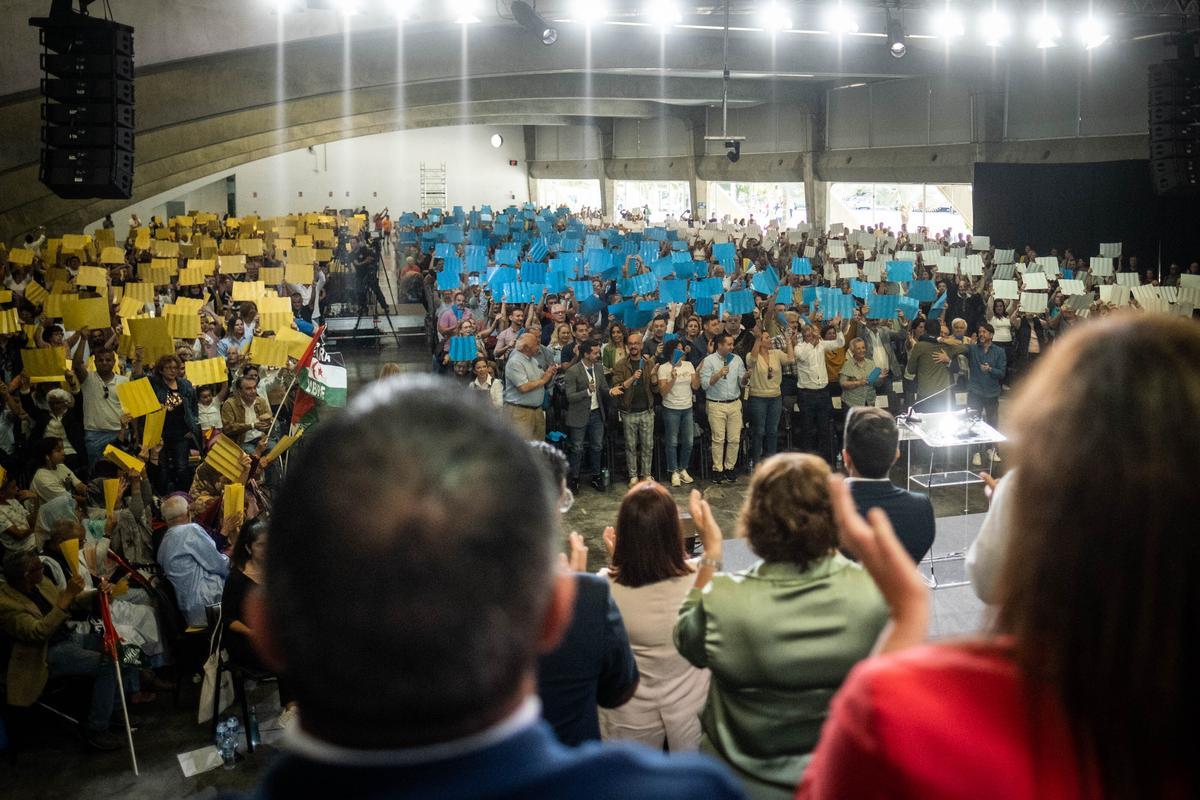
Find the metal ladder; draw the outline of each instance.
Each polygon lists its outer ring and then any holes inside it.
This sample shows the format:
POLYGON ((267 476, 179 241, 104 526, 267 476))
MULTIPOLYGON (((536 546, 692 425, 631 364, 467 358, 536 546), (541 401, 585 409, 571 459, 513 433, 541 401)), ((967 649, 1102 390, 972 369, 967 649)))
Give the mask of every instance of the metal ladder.
POLYGON ((427 166, 425 162, 420 163, 420 194, 422 211, 426 212, 435 208, 443 209, 447 208, 446 185, 446 165, 443 161, 439 166, 427 166))

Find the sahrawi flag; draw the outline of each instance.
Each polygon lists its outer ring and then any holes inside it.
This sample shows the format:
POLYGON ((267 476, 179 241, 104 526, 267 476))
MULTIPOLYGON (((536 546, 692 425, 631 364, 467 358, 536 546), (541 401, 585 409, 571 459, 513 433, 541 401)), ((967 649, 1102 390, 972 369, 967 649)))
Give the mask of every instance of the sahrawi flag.
POLYGON ((317 420, 316 408, 318 404, 340 407, 347 403, 347 376, 344 368, 330 363, 321 340, 324 330, 323 326, 316 331, 308 348, 298 363, 297 383, 298 391, 293 405, 292 426, 306 427, 317 420))

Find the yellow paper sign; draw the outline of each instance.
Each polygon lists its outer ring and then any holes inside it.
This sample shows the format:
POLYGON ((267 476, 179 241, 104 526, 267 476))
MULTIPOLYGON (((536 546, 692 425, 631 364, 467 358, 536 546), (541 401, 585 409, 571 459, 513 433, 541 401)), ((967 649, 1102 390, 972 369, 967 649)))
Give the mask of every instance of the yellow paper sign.
POLYGON ((150 236, 150 232, 148 228, 140 228, 136 231, 134 244, 136 249, 141 250, 146 250, 150 248, 151 239, 150 236))
POLYGON ((243 483, 249 471, 249 459, 246 453, 234 442, 223 434, 219 434, 214 438, 204 462, 232 482, 243 483))
POLYGON ((78 575, 79 555, 79 540, 75 538, 63 540, 59 542, 59 547, 66 561, 72 576, 78 575))
POLYGON ((185 364, 185 374, 188 380, 196 387, 210 385, 221 384, 225 382, 228 374, 226 360, 220 357, 190 361, 185 364))
POLYGON ((246 255, 237 254, 221 255, 218 260, 220 272, 225 275, 244 274, 245 270, 246 255))
POLYGON ((253 238, 240 240, 240 247, 242 254, 251 257, 262 257, 264 252, 263 243, 263 239, 253 238))
POLYGON ((204 305, 204 299, 196 298, 178 297, 173 306, 178 309, 180 313, 184 313, 199 314, 204 305))
POLYGON ((25 298, 35 305, 43 305, 49 296, 49 292, 40 284, 35 281, 31 281, 26 287, 25 292, 25 298))
POLYGON ((169 334, 165 316, 156 318, 133 318, 127 319, 123 322, 128 325, 135 344, 143 348, 143 356, 150 365, 163 355, 174 353, 174 344, 169 334))
POLYGON ((130 318, 143 313, 145 309, 145 302, 127 295, 122 297, 117 313, 120 318, 130 318))
POLYGON ((290 434, 282 436, 273 448, 271 449, 260 463, 265 465, 277 458, 285 452, 300 439, 303 434, 305 429, 301 428, 295 435, 290 434))
POLYGON ((265 293, 265 288, 262 281, 242 281, 233 283, 232 300, 236 302, 242 302, 246 301, 255 302, 259 300, 265 293))
POLYGON ((179 253, 179 247, 178 243, 168 241, 156 240, 153 244, 151 250, 154 255, 161 257, 178 257, 179 253))
POLYGON ((245 501, 244 484, 239 482, 225 484, 223 494, 223 517, 227 519, 245 511, 245 501))
POLYGON ((166 410, 160 407, 159 409, 148 414, 145 420, 142 435, 142 450, 148 450, 154 447, 162 441, 162 437, 165 420, 166 410))
POLYGON ((103 457, 117 466, 122 470, 139 474, 143 472, 145 468, 145 463, 136 457, 125 452, 110 444, 103 450, 103 457))
POLYGON ((187 266, 188 269, 199 269, 205 276, 212 275, 216 272, 216 265, 217 263, 215 259, 188 259, 187 266))
POLYGON ((8 303, 12 302, 14 296, 12 290, 0 290, 0 304, 8 303))
POLYGON ((105 507, 107 512, 112 513, 115 511, 120 485, 120 479, 103 479, 103 487, 105 507))
POLYGON ((64 324, 68 330, 78 331, 85 327, 98 330, 111 327, 110 306, 106 298, 98 297, 84 299, 74 298, 63 300, 62 307, 64 324))
POLYGON ((31 250, 20 248, 14 248, 9 254, 9 264, 16 265, 26 266, 32 264, 35 253, 31 250))
POLYGON ((312 337, 289 327, 278 330, 276 334, 276 340, 286 343, 289 357, 299 360, 303 355, 311 342, 312 337))
POLYGON ((126 299, 133 299, 139 301, 143 304, 153 303, 156 295, 155 287, 153 284, 144 282, 138 283, 125 283, 123 301, 126 299))
POLYGON ((178 283, 181 286, 190 286, 203 285, 206 277, 205 273, 199 268, 188 267, 179 272, 178 283))
POLYGON ((294 284, 309 284, 313 283, 313 267, 311 263, 303 264, 290 263, 286 265, 286 282, 294 284))
MULTIPOLYGON (((125 253, 124 248, 112 246, 114 247, 104 247, 101 254, 100 263, 105 264, 123 264, 125 261, 125 253)), ((87 284, 91 286, 96 284, 87 284)))
POLYGON ((15 334, 21 332, 21 324, 16 308, 9 308, 0 311, 0 334, 15 334))
POLYGON ((31 383, 60 382, 65 378, 65 349, 60 347, 49 348, 23 349, 21 353, 24 372, 30 379, 31 383))
POLYGON ((65 234, 62 238, 62 246, 63 250, 81 250, 88 246, 90 237, 80 234, 65 234))
POLYGON ((104 268, 91 266, 84 266, 79 268, 76 278, 76 284, 80 286, 95 287, 103 287, 108 285, 108 273, 104 268))
POLYGON ((156 287, 170 285, 172 274, 168 268, 152 266, 149 268, 147 278, 149 283, 156 287))
POLYGON ((287 365, 288 351, 287 344, 277 339, 256 336, 252 338, 248 359, 249 363, 267 367, 282 367, 287 365))
POLYGON ((116 386, 117 394, 124 412, 134 418, 144 416, 161 408, 161 404, 156 396, 148 378, 139 378, 141 379, 121 383, 116 386))
POLYGON ((195 339, 200 333, 200 320, 198 316, 185 310, 164 309, 168 335, 173 339, 195 339))
POLYGON ((263 267, 259 269, 259 278, 264 285, 273 286, 277 286, 284 281, 284 269, 281 267, 263 267))

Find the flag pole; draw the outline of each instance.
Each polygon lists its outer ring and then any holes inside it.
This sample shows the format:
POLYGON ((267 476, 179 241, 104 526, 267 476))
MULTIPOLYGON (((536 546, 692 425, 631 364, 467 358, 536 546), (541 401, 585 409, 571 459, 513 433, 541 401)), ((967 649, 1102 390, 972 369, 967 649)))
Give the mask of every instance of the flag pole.
POLYGON ((104 643, 105 649, 112 658, 120 701, 132 768, 136 778, 140 776, 135 747, 132 736, 132 730, 121 671, 119 640, 111 614, 109 596, 102 591, 99 596, 101 609, 101 614, 105 629, 104 643))
POLYGON ((311 342, 304 355, 297 363, 290 383, 284 394, 279 406, 276 410, 265 438, 269 441, 271 435, 277 423, 280 413, 286 405, 286 400, 297 382, 300 370, 308 366, 312 359, 315 348, 323 334, 326 326, 322 324, 314 333, 311 342))

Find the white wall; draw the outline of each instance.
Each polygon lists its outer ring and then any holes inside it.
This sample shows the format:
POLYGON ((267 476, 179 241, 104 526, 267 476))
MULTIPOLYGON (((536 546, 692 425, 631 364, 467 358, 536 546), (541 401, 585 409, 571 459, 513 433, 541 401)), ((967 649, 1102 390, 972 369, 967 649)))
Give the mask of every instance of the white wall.
MULTIPOLYGON (((394 215, 420 208, 420 162, 434 167, 446 163, 448 205, 504 207, 529 201, 522 127, 478 125, 409 130, 343 140, 316 147, 312 153, 302 149, 256 161, 191 182, 112 214, 118 237, 126 236, 129 214, 136 213, 147 223, 152 215, 163 215, 167 201, 182 200, 187 209, 224 213, 226 205, 225 177, 235 175, 237 213, 266 217, 333 206, 337 208, 365 206, 373 212, 388 206, 394 215), (489 137, 498 132, 505 139, 501 148, 492 148, 489 137), (509 160, 517 160, 518 166, 509 166, 509 160)), ((89 230, 101 224, 98 219, 88 226, 89 230)))
POLYGON ((343 140, 315 147, 311 153, 306 148, 254 162, 236 169, 238 215, 255 213, 263 217, 330 206, 338 208, 365 206, 373 212, 388 207, 394 214, 420 208, 420 163, 434 168, 445 162, 447 173, 447 205, 477 206, 485 203, 500 207, 528 201, 524 135, 522 127, 477 125, 409 130, 343 140), (493 148, 489 140, 497 132, 505 139, 501 148, 493 148), (509 160, 517 160, 517 166, 510 166, 509 160))

